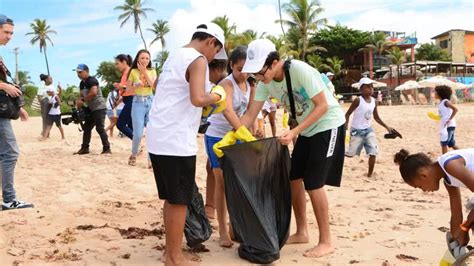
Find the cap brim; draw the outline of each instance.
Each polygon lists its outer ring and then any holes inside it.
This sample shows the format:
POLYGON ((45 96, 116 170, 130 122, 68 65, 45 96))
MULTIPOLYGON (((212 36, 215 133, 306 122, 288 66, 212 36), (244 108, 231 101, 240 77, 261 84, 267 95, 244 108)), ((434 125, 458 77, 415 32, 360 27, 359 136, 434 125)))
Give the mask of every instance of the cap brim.
POLYGON ((242 73, 248 73, 253 74, 259 72, 263 67, 265 63, 266 59, 267 58, 262 58, 264 59, 256 60, 248 60, 246 61, 242 70, 242 73))
POLYGON ((214 59, 223 60, 227 60, 228 58, 226 52, 224 48, 221 48, 221 49, 216 55, 214 58, 214 59))

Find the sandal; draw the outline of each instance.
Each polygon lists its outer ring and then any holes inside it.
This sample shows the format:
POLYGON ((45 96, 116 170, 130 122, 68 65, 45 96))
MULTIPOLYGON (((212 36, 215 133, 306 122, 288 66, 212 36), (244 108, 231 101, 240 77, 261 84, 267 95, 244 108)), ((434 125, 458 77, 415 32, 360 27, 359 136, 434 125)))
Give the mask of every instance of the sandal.
POLYGON ((136 164, 136 156, 132 155, 129 157, 128 165, 129 164, 131 166, 135 166, 136 164))

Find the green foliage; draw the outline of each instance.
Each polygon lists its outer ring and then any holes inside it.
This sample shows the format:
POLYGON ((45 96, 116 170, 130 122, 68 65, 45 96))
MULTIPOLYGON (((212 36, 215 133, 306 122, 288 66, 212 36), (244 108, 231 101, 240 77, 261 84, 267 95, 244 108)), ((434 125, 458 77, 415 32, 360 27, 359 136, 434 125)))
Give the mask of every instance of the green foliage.
POLYGON ((31 78, 28 71, 18 71, 18 79, 20 79, 16 82, 21 86, 25 86, 24 85, 32 83, 31 82, 31 78))
POLYGON ((391 60, 392 64, 394 64, 398 66, 405 62, 406 60, 404 53, 398 47, 394 46, 389 52, 388 50, 388 56, 391 60))
POLYGON ((309 64, 316 69, 321 72, 325 68, 323 67, 324 65, 323 60, 321 56, 315 54, 311 54, 307 56, 307 60, 308 64, 309 64))
POLYGON ((234 22, 231 26, 229 20, 229 19, 225 14, 224 16, 215 18, 211 21, 221 27, 224 33, 225 43, 225 49, 228 55, 236 46, 236 43, 235 45, 237 34, 237 27, 234 22))
POLYGON ((327 24, 327 18, 318 18, 324 10, 318 0, 291 0, 281 7, 290 19, 286 20, 285 19, 275 21, 278 23, 282 23, 289 27, 288 38, 297 48, 300 54, 300 58, 305 59, 308 52, 315 51, 322 48, 315 46, 311 47, 309 44, 309 38, 318 28, 320 26, 327 24))
POLYGON ((156 64, 156 70, 159 75, 162 71, 163 65, 164 63, 167 59, 169 55, 169 52, 166 50, 162 50, 162 51, 158 53, 156 59, 154 61, 156 64))
POLYGON ((168 22, 164 20, 159 19, 154 23, 152 24, 152 28, 147 30, 152 31, 155 36, 155 37, 150 44, 150 46, 155 42, 160 40, 162 47, 163 50, 166 44, 165 40, 165 36, 168 32, 169 34, 170 29, 168 25, 168 22))
POLYGON ((119 15, 118 20, 121 21, 120 27, 122 27, 133 17, 134 29, 135 33, 139 32, 144 45, 145 49, 148 49, 142 32, 141 25, 141 21, 142 17, 146 19, 148 15, 145 13, 155 11, 151 8, 144 7, 146 0, 125 0, 123 5, 115 7, 114 10, 118 10, 124 12, 119 15))
POLYGON ((27 112, 30 117, 34 117, 41 116, 41 112, 37 110, 35 110, 30 106, 32 105, 25 105, 24 108, 27 112))
POLYGON ((322 29, 315 33, 315 34, 311 40, 310 43, 314 45, 319 45, 325 47, 328 51, 322 54, 328 57, 332 57, 336 56, 340 58, 345 58, 352 55, 369 43, 371 35, 369 32, 361 31, 350 28, 338 24, 335 26, 327 26, 327 28, 322 29))
POLYGON ((39 88, 33 85, 23 85, 24 93, 25 105, 30 106, 31 106, 32 103, 37 94, 39 88))
POLYGON ((96 76, 104 81, 106 84, 105 86, 101 86, 101 89, 104 97, 107 97, 109 91, 113 90, 114 89, 113 85, 115 82, 119 82, 121 79, 122 74, 120 72, 117 68, 114 62, 104 61, 102 62, 101 62, 96 72, 97 74, 96 76))
POLYGON ((62 100, 61 107, 61 113, 70 112, 71 110, 71 106, 69 105, 73 105, 75 100, 79 98, 79 89, 77 86, 71 85, 73 86, 68 86, 67 88, 62 90, 61 97, 61 102, 62 100))
POLYGON ((342 75, 342 68, 344 60, 342 60, 336 57, 329 57, 331 58, 326 58, 326 63, 321 66, 322 68, 323 69, 332 72, 337 78, 341 73, 342 75))
POLYGON ((415 56, 416 60, 421 60, 440 61, 451 61, 451 59, 447 53, 447 52, 441 49, 441 48, 434 44, 430 43, 424 43, 426 44, 421 44, 421 46, 420 47, 416 49, 416 53, 415 56))

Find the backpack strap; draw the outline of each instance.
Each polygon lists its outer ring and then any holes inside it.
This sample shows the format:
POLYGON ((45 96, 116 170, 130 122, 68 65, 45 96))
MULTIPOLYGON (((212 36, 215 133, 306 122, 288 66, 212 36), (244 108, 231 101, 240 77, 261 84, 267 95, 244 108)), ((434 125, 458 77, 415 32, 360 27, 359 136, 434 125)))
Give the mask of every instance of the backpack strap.
POLYGON ((292 88, 290 73, 289 72, 291 64, 291 59, 289 59, 285 61, 284 66, 285 77, 287 88, 288 95, 290 104, 290 108, 291 114, 290 114, 292 119, 296 120, 296 110, 295 105, 292 88))

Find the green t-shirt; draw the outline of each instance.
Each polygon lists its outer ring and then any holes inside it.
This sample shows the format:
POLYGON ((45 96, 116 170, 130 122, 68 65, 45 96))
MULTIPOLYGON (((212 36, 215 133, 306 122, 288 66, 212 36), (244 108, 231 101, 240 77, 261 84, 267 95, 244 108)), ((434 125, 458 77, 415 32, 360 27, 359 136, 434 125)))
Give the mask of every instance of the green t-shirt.
MULTIPOLYGON (((322 92, 325 94, 328 104, 328 111, 316 122, 301 132, 301 136, 310 137, 318 133, 339 127, 345 123, 345 117, 342 109, 337 100, 330 89, 326 86, 322 80, 319 72, 304 62, 297 60, 291 60, 290 74, 297 118, 297 121, 300 123, 310 114, 314 107, 314 105, 311 99, 315 96, 322 92)), ((265 101, 270 96, 274 97, 284 105, 286 109, 290 112, 290 105, 287 92, 286 77, 280 83, 273 80, 268 84, 261 82, 258 85, 255 98, 256 101, 265 101)))

